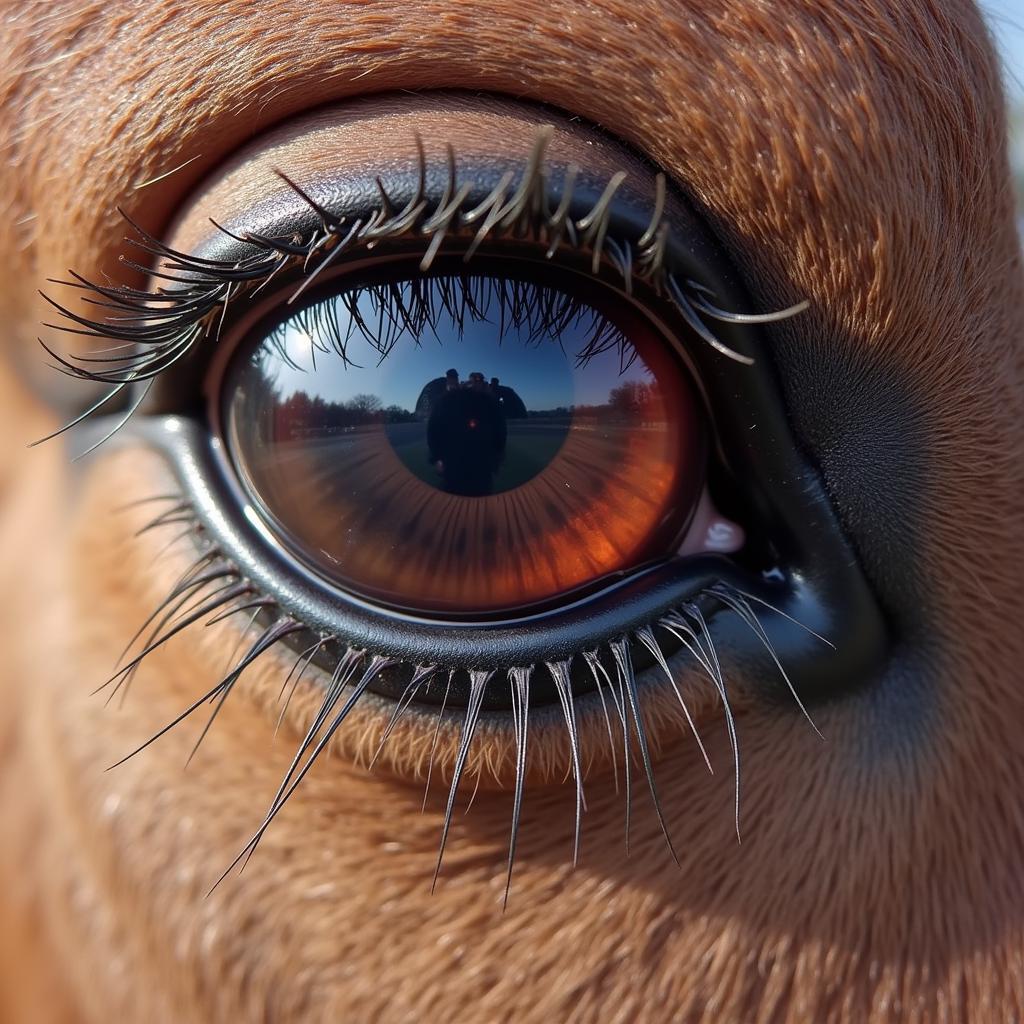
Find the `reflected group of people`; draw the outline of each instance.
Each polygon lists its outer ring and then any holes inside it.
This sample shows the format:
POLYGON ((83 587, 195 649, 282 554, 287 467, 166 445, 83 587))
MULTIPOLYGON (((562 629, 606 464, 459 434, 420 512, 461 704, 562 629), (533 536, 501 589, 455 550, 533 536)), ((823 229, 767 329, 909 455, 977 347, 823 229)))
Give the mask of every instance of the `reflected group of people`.
POLYGON ((423 390, 420 401, 428 406, 427 429, 428 458, 437 471, 446 492, 466 496, 481 496, 493 493, 495 476, 503 461, 506 449, 508 412, 518 413, 519 409, 507 410, 512 395, 521 406, 521 401, 512 389, 502 387, 497 376, 487 380, 482 372, 472 372, 465 381, 460 380, 458 369, 452 368, 441 378, 431 382, 423 390))

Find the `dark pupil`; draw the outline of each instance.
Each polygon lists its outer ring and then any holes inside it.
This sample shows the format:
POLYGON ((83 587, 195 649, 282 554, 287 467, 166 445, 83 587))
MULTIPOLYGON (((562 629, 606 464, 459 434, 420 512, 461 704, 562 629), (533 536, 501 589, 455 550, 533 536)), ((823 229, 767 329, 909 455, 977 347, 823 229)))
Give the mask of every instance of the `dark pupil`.
POLYGON ((578 590, 650 558, 668 553, 688 520, 703 481, 701 426, 684 370, 646 321, 624 304, 612 317, 571 291, 507 277, 460 274, 365 285, 319 300, 271 327, 237 355, 229 372, 226 417, 233 458, 260 509, 299 556, 344 588, 388 604, 430 612, 475 613, 520 608, 578 590))
MULTIPOLYGON (((402 434, 411 439, 404 447, 418 455, 422 450, 422 424, 426 423, 426 443, 429 464, 438 474, 426 481, 451 494, 482 496, 516 488, 537 474, 561 446, 567 427, 564 416, 553 416, 547 424, 534 423, 535 432, 522 429, 529 421, 527 406, 515 389, 502 385, 497 377, 488 383, 479 371, 473 373, 465 384, 460 382, 457 370, 451 368, 445 376, 425 386, 416 405, 418 422, 388 429, 389 438, 396 447, 402 446, 402 434), (509 421, 512 425, 511 447, 509 443, 509 421)), ((422 478, 421 460, 416 459, 408 468, 422 478)))

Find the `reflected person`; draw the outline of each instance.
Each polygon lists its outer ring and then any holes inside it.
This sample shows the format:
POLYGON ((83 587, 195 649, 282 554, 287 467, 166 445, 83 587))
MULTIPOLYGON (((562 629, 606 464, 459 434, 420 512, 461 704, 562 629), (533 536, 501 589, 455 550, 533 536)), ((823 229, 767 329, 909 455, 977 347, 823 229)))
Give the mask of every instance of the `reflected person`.
POLYGON ((458 387, 458 378, 448 377, 448 386, 431 411, 427 427, 427 439, 429 458, 442 477, 443 489, 449 493, 470 496, 482 496, 493 492, 494 475, 500 466, 504 455, 507 437, 505 418, 497 401, 487 387, 483 373, 472 373, 467 387, 458 387))

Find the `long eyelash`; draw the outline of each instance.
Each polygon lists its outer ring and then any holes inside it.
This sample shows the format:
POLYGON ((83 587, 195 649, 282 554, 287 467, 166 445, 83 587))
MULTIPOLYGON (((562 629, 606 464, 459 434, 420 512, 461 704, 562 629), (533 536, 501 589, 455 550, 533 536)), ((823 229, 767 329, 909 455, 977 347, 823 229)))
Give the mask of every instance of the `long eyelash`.
POLYGON ((578 174, 577 167, 567 168, 558 205, 551 208, 544 156, 554 128, 539 128, 535 144, 519 178, 509 170, 485 199, 471 205, 472 183, 459 183, 454 151, 448 147, 446 188, 434 206, 425 196, 427 161, 418 137, 419 186, 404 207, 396 210, 379 178, 380 205, 368 218, 338 218, 280 170, 278 174, 316 215, 320 225, 307 234, 272 238, 251 231, 239 236, 217 225, 220 231, 251 246, 251 253, 235 261, 203 258, 171 249, 120 211, 134 232, 125 242, 159 267, 156 271, 123 254, 120 259, 124 266, 161 282, 154 290, 91 282, 71 271, 71 281, 50 280, 83 292, 83 302, 104 312, 98 317, 83 316, 43 294, 61 319, 45 327, 89 339, 118 342, 113 348, 64 356, 40 339, 56 370, 77 379, 111 385, 111 390, 91 408, 36 444, 63 433, 100 409, 129 386, 151 382, 186 357, 196 345, 219 333, 230 304, 239 297, 256 293, 282 272, 299 268, 305 277, 289 299, 294 303, 335 261, 391 240, 417 238, 428 242, 419 268, 428 271, 446 238, 457 236, 470 238, 463 258, 468 263, 485 240, 531 238, 547 246, 545 256, 551 260, 562 247, 590 254, 594 274, 605 261, 619 273, 627 293, 638 279, 672 302, 691 329, 718 353, 747 365, 753 361, 723 344, 702 318, 737 323, 775 322, 805 310, 808 301, 768 314, 741 314, 719 309, 709 288, 689 279, 679 280, 664 261, 670 226, 664 217, 666 192, 665 176, 659 174, 650 224, 634 245, 607 238, 613 199, 626 177, 621 171, 613 176, 588 213, 575 219, 570 215, 578 174))
MULTIPOLYGON (((585 804, 578 727, 569 674, 577 658, 592 676, 603 710, 618 789, 617 747, 620 743, 624 774, 625 842, 628 853, 631 812, 631 765, 639 759, 665 842, 674 860, 678 861, 660 801, 632 655, 633 646, 650 651, 658 668, 666 675, 710 772, 713 768, 683 697, 672 676, 658 632, 666 632, 690 652, 721 700, 733 757, 735 784, 735 830, 740 839, 740 760, 736 727, 724 677, 701 601, 714 601, 720 609, 734 612, 766 648, 802 713, 820 736, 784 670, 754 607, 755 603, 801 625, 769 602, 721 581, 664 615, 655 623, 563 661, 515 667, 507 671, 512 698, 515 770, 504 904, 509 898, 522 812, 528 756, 530 682, 538 670, 547 670, 554 682, 570 749, 569 773, 574 781, 576 800, 572 863, 578 860, 585 804)), ((140 534, 187 522, 198 547, 195 557, 133 637, 111 678, 98 690, 112 689, 111 697, 128 684, 148 656, 191 627, 204 623, 208 626, 239 614, 264 614, 267 620, 247 646, 240 644, 222 678, 144 742, 111 766, 112 770, 138 754, 207 705, 213 705, 189 754, 190 762, 246 669, 270 650, 308 629, 249 583, 209 538, 184 495, 160 495, 150 500, 166 506, 141 529, 140 534), (131 647, 141 648, 129 658, 131 647)), ((351 646, 335 635, 323 635, 298 653, 280 689, 281 720, 300 681, 318 653, 332 647, 338 655, 319 707, 299 744, 261 823, 214 885, 215 889, 235 867, 244 866, 266 832, 378 675, 399 663, 388 657, 351 646)), ((480 669, 469 672, 469 692, 449 788, 432 886, 437 884, 458 793, 467 769, 488 683, 499 673, 498 669, 480 669)), ((448 680, 435 728, 425 786, 424 808, 439 731, 455 670, 439 665, 418 665, 398 701, 373 757, 374 763, 421 688, 432 679, 448 680)))

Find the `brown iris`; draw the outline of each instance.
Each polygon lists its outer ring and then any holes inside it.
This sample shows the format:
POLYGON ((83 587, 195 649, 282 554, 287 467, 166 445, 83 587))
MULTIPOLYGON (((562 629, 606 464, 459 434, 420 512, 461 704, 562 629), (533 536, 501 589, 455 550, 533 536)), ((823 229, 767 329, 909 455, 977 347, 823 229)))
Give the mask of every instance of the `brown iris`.
POLYGON ((545 273, 543 280, 489 265, 490 274, 460 272, 356 283, 265 326, 234 357, 227 375, 226 434, 237 467, 258 509, 287 547, 334 584, 379 603, 426 613, 464 615, 515 610, 557 599, 674 552, 693 513, 704 482, 703 419, 686 368, 665 338, 632 303, 585 276, 545 273))

